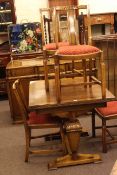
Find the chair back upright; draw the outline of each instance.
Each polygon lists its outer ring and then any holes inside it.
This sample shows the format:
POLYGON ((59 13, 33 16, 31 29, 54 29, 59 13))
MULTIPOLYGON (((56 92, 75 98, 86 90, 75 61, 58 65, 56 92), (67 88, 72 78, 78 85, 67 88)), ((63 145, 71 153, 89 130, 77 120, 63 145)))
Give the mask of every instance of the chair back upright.
POLYGON ((14 82, 12 87, 13 91, 13 92, 18 103, 20 112, 22 117, 23 122, 25 126, 27 125, 27 121, 29 117, 28 116, 28 110, 27 106, 28 104, 28 100, 26 96, 26 93, 24 91, 25 86, 24 88, 23 85, 24 84, 28 85, 27 84, 25 80, 18 80, 20 79, 17 80, 14 82))
POLYGON ((76 8, 74 7, 69 7, 67 10, 67 15, 68 29, 69 41, 70 45, 75 45, 79 44, 78 35, 77 21, 76 18, 76 8))
POLYGON ((53 30, 53 35, 54 41, 56 44, 56 48, 58 48, 58 43, 60 39, 60 35, 59 26, 59 15, 55 12, 57 12, 55 8, 53 8, 52 18, 53 30))
POLYGON ((51 41, 50 37, 51 39, 50 34, 50 21, 51 23, 50 14, 50 9, 48 8, 43 8, 41 9, 40 10, 40 18, 41 24, 42 38, 42 44, 43 46, 49 42, 47 41, 51 42, 51 41))
POLYGON ((68 7, 68 18, 67 16, 68 23, 69 39, 69 41, 70 45, 85 44, 92 45, 91 28, 90 17, 90 13, 89 9, 87 5, 80 5, 78 6, 68 7))
POLYGON ((51 19, 48 18, 44 15, 43 14, 44 28, 45 40, 45 44, 49 43, 47 42, 51 43, 51 33, 50 29, 51 27, 50 22, 51 24, 51 19), (48 35, 48 39, 47 37, 48 35))
MULTIPOLYGON (((87 36, 88 34, 87 39, 87 43, 88 45, 92 45, 92 37, 91 28, 91 24, 90 11, 89 6, 86 6, 87 14, 87 18, 85 20, 87 19, 87 30, 88 28, 87 36)), ((85 23, 86 23, 86 22, 85 21, 85 23)))

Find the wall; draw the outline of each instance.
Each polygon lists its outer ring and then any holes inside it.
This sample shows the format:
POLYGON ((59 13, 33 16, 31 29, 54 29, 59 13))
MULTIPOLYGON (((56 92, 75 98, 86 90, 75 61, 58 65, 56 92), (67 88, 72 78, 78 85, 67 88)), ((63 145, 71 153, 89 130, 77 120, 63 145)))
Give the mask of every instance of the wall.
MULTIPOLYGON (((89 5, 90 10, 90 14, 102 13, 113 12, 117 12, 117 1, 110 2, 112 1, 110 0, 97 0, 99 1, 95 0, 79 0, 79 4, 85 4, 89 5)), ((102 34, 101 31, 101 25, 94 25, 96 26, 92 26, 92 35, 98 35, 102 34)), ((110 33, 110 25, 106 24, 106 28, 104 29, 106 29, 105 33, 108 34, 110 33)))
MULTIPOLYGON (((28 22, 36 22, 40 21, 39 7, 40 8, 44 8, 48 7, 48 0, 15 0, 16 13, 17 19, 17 23, 28 22)), ((90 12, 92 13, 96 13, 117 12, 117 2, 116 0, 112 2, 109 0, 78 0, 79 4, 89 4, 90 8, 90 12)), ((100 26, 97 26, 94 30, 93 34, 94 33, 100 33, 101 35, 101 30, 100 26)), ((110 31, 108 24, 107 26, 107 34, 109 30, 110 31)))
POLYGON ((40 21, 39 8, 44 8, 48 7, 48 0, 15 0, 16 13, 17 19, 17 23, 20 23, 28 21, 29 22, 36 22, 40 21))
MULTIPOLYGON (((15 0, 16 13, 17 19, 17 23, 21 23, 22 21, 26 21, 26 20, 30 22, 32 21, 37 22, 35 21, 40 21, 39 8, 43 8, 48 7, 48 0, 15 0)), ((117 2, 116 0, 112 0, 114 1, 112 3, 111 0, 78 0, 79 4, 89 4, 90 8, 90 12, 92 13, 96 13, 117 12, 117 2)))
POLYGON ((90 13, 100 13, 113 12, 117 12, 117 1, 115 0, 110 1, 112 0, 79 0, 79 4, 89 4, 90 8, 90 13))

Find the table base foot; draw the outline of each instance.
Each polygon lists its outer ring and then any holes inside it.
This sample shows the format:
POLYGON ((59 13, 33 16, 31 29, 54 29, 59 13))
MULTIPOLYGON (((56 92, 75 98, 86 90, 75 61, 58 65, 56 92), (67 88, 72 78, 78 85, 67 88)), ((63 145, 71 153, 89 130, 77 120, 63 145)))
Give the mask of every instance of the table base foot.
POLYGON ((99 154, 78 154, 78 159, 76 160, 72 160, 70 155, 68 155, 58 158, 54 161, 49 163, 48 165, 48 169, 51 170, 56 169, 60 167, 63 167, 68 166, 81 164, 92 163, 96 163, 101 162, 101 158, 99 154))

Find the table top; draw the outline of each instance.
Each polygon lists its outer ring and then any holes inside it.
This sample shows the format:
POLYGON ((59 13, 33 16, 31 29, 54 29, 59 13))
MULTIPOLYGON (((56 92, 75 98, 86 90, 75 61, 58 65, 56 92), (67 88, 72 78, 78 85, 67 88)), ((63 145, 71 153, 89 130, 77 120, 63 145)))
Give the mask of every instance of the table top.
MULTIPOLYGON (((39 58, 34 58, 30 59, 22 59, 12 60, 8 63, 6 68, 7 70, 12 69, 16 69, 30 67, 38 66, 39 67, 43 67, 43 59, 39 58)), ((48 62, 48 67, 49 65, 52 66, 54 65, 54 60, 52 59, 51 58, 48 62)), ((71 61, 61 61, 61 66, 63 64, 64 65, 66 63, 71 63, 71 61)))
POLYGON ((38 58, 35 58, 31 59, 26 59, 12 60, 9 62, 6 68, 7 70, 10 69, 15 69, 13 68, 17 69, 15 68, 26 67, 41 66, 43 66, 43 60, 38 58))
MULTIPOLYGON (((84 88, 86 87, 82 86, 76 86, 62 87, 61 92, 61 102, 59 103, 57 103, 55 93, 55 82, 52 78, 52 80, 49 80, 49 92, 46 92, 45 87, 45 81, 43 80, 31 81, 29 87, 29 110, 38 110, 38 112, 44 113, 46 112, 61 111, 59 110, 66 111, 85 110, 83 109, 88 110, 95 108, 94 107, 106 106, 106 103, 107 101, 115 99, 114 95, 106 89, 106 99, 102 99, 101 94, 101 89, 100 85, 96 84, 91 87, 84 88)), ((73 79, 71 80, 75 83, 78 81, 82 81, 81 77, 77 79, 73 79)), ((68 78, 64 80, 65 85, 66 84, 70 82, 68 82, 68 78)))

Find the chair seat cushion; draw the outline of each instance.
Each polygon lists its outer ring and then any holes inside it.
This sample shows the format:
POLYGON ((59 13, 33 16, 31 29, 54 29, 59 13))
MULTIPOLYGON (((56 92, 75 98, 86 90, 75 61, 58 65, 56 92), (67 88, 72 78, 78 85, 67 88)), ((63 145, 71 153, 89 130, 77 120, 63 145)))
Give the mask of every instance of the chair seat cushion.
MULTIPOLYGON (((57 49, 56 44, 57 43, 51 43, 47 44, 44 46, 46 50, 56 50, 57 49)), ((68 46, 69 44, 69 42, 59 42, 58 45, 58 47, 64 46, 68 46)))
POLYGON ((116 115, 117 117, 117 101, 109 101, 111 102, 107 102, 107 107, 97 108, 96 107, 96 111, 100 114, 105 117, 110 117, 116 115))
POLYGON ((74 45, 70 46, 71 45, 67 46, 59 47, 59 49, 57 51, 58 54, 65 55, 73 55, 84 54, 97 52, 100 50, 98 48, 93 46, 87 45, 74 45))
POLYGON ((58 117, 52 117, 51 114, 38 114, 35 112, 30 112, 29 114, 29 118, 27 122, 29 124, 46 124, 55 123, 59 123, 60 122, 60 118, 58 117))

